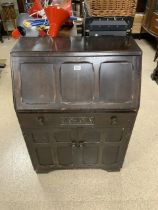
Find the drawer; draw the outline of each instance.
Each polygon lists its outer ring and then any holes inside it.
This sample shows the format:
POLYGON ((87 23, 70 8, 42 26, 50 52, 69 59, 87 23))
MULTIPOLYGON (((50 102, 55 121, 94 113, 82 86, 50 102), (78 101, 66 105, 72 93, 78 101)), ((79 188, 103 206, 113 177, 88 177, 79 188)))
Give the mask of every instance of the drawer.
POLYGON ((137 113, 136 112, 120 113, 114 112, 110 112, 112 113, 64 113, 60 114, 52 113, 21 113, 17 114, 18 116, 19 122, 22 128, 41 128, 39 129, 45 128, 60 128, 60 127, 64 128, 68 128, 81 127, 81 128, 86 127, 99 127, 104 128, 105 126, 108 127, 112 127, 110 126, 117 127, 123 126, 125 127, 134 122, 137 113))

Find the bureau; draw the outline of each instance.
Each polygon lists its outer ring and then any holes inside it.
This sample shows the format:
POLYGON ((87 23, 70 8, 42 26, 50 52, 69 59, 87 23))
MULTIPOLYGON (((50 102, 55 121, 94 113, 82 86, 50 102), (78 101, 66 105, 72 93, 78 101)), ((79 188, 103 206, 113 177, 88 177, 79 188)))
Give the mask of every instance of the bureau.
POLYGON ((140 49, 131 37, 110 37, 59 37, 52 40, 48 37, 42 38, 21 38, 16 44, 11 52, 11 61, 13 93, 14 106, 30 156, 34 169, 39 173, 43 173, 58 169, 83 168, 101 168, 110 171, 119 171, 122 166, 134 124, 139 109, 140 97, 141 75, 141 60, 142 54, 140 49))

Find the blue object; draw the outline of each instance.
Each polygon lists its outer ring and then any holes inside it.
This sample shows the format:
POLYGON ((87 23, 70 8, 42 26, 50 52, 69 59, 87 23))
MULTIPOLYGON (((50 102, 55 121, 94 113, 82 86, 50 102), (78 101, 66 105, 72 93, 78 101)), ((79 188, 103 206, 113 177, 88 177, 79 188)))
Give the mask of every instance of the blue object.
POLYGON ((29 20, 29 22, 30 22, 32 26, 37 26, 44 25, 48 26, 49 24, 47 19, 36 19, 32 20, 29 20))
MULTIPOLYGON (((48 26, 49 24, 48 20, 46 19, 32 19, 28 21, 31 23, 31 26, 37 26, 44 25, 48 26)), ((77 21, 78 19, 78 18, 74 16, 70 16, 69 20, 72 21, 77 21)))

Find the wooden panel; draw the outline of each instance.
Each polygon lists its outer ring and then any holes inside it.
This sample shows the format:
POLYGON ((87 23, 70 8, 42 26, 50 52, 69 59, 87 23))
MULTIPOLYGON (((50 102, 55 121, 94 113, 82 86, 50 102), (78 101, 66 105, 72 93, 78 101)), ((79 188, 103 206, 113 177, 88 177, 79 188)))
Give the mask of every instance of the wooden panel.
POLYGON ((38 147, 40 148, 36 148, 36 152, 38 161, 40 165, 45 165, 43 166, 52 165, 54 164, 52 158, 51 150, 50 147, 38 147))
POLYGON ((123 137, 123 133, 125 129, 120 127, 114 127, 116 128, 112 127, 110 128, 105 128, 105 139, 103 139, 107 142, 117 142, 121 141, 122 137, 123 137))
POLYGON ((117 162, 118 161, 119 147, 117 146, 105 146, 103 150, 102 163, 105 164, 113 164, 117 162))
POLYGON ((95 144, 86 143, 88 144, 84 144, 83 147, 83 164, 90 164, 94 165, 92 164, 96 164, 98 163, 99 149, 99 145, 95 144))
MULTIPOLYGON (((20 113, 18 114, 18 118, 20 123, 23 128, 37 128, 41 129, 46 128, 51 129, 55 129, 60 127, 62 130, 68 128, 85 128, 87 129, 82 129, 82 133, 79 134, 84 136, 82 137, 84 138, 88 136, 88 137, 90 141, 98 141, 99 139, 99 135, 98 133, 99 129, 94 129, 97 128, 114 127, 121 126, 125 126, 130 122, 129 119, 134 119, 136 115, 135 113, 121 113, 112 112, 108 113, 78 113, 80 114, 74 113, 70 113, 66 114, 66 113, 61 114, 45 113, 20 113), (85 119, 93 118, 93 124, 86 124, 82 121, 83 115, 85 119), (76 125, 76 121, 72 120, 77 118, 81 123, 76 125), (63 123, 63 118, 68 119, 64 125, 63 123), (92 134, 88 133, 92 131, 92 134)), ((59 140, 59 135, 58 138, 59 140)))
POLYGON ((50 103, 54 102, 54 89, 53 82, 54 84, 53 71, 53 66, 52 64, 36 63, 25 63, 21 64, 21 91, 22 99, 23 103, 34 104, 41 104, 50 103))
POLYGON ((100 99, 104 101, 110 101, 114 103, 124 102, 128 102, 132 100, 133 92, 132 88, 133 86, 133 68, 131 63, 123 62, 116 62, 110 63, 102 63, 100 69, 100 99))
POLYGON ((65 166, 68 165, 66 166, 70 165, 73 165, 73 155, 72 148, 72 144, 64 143, 66 144, 62 143, 58 143, 57 148, 57 153, 58 161, 59 165, 65 166))
POLYGON ((72 63, 67 64, 62 64, 60 73, 61 83, 61 87, 60 85, 61 91, 61 95, 62 101, 67 102, 76 102, 74 103, 81 102, 86 102, 91 101, 93 100, 94 82, 94 73, 92 64, 86 63, 82 64, 84 63, 72 63))

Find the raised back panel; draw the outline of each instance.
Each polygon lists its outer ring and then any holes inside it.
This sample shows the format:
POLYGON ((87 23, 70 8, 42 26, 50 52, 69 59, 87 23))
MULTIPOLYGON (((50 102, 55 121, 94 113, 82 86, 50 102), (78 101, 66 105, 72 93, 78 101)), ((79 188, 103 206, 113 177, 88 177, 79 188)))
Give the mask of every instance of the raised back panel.
POLYGON ((64 63, 63 65, 62 63, 60 74, 61 84, 60 89, 61 87, 61 98, 63 102, 88 102, 93 100, 94 82, 94 76, 93 65, 90 63, 64 63))
POLYGON ((22 64, 21 65, 21 94, 23 103, 34 104, 43 104, 50 103, 54 102, 54 87, 53 82, 54 84, 53 71, 53 65, 51 64, 45 63, 47 64, 39 63, 24 63, 22 64))
POLYGON ((132 100, 133 88, 132 89, 133 81, 133 67, 131 63, 125 62, 109 62, 107 63, 102 63, 100 69, 100 98, 101 100, 115 103, 122 102, 128 102, 132 100))

